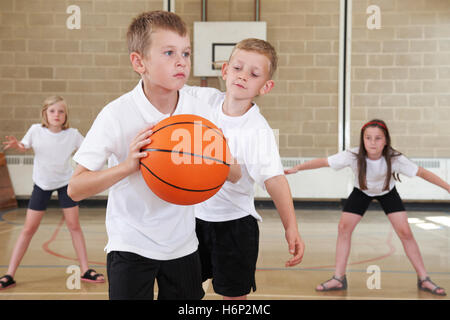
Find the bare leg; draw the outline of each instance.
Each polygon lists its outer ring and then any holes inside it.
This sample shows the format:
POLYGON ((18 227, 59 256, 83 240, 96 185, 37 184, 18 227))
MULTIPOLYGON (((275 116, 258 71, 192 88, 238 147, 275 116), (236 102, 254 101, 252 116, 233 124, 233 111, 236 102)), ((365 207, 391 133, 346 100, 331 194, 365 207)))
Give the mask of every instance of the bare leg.
MULTIPOLYGON (((89 269, 88 262, 87 253, 84 236, 79 222, 79 206, 68 208, 63 208, 66 224, 70 232, 72 239, 73 246, 76 252, 78 259, 80 263, 81 273, 83 274, 89 269)), ((99 277, 98 280, 104 279, 103 277, 99 277)))
POLYGON ((11 275, 14 278, 15 273, 25 253, 28 248, 32 238, 37 230, 39 226, 45 211, 38 211, 30 209, 27 209, 26 218, 24 226, 17 240, 13 250, 8 269, 7 274, 11 275))
MULTIPOLYGON (((345 274, 347 264, 351 246, 351 237, 355 227, 359 222, 361 220, 362 216, 353 213, 343 212, 338 226, 338 235, 336 247, 336 261, 335 276, 338 278, 342 278, 345 274)), ((328 288, 341 287, 342 285, 339 281, 332 279, 325 283, 328 288)), ((322 285, 318 285, 315 290, 322 291, 325 289, 322 285)))
MULTIPOLYGON (((404 211, 388 214, 388 217, 394 229, 399 237, 401 241, 406 254, 413 266, 419 278, 423 280, 427 277, 427 273, 424 264, 423 259, 421 255, 420 250, 410 228, 407 218, 407 213, 404 211)), ((434 286, 430 282, 425 282, 421 285, 430 289, 434 289, 434 286)), ((441 289, 437 290, 437 294, 443 292, 446 290, 441 289)))

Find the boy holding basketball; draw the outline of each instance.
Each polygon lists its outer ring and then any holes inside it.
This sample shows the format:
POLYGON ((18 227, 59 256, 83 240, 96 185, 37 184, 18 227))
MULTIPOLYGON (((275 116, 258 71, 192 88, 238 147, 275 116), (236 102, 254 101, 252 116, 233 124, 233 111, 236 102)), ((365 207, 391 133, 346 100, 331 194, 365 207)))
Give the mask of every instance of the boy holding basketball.
POLYGON ((209 113, 195 97, 178 90, 183 87, 190 73, 190 39, 184 22, 174 13, 158 11, 144 13, 135 18, 128 29, 127 38, 131 62, 134 69, 142 78, 134 89, 105 106, 98 115, 74 159, 78 164, 70 182, 68 191, 71 198, 78 201, 109 188, 106 222, 108 241, 106 248, 110 299, 153 299, 154 281, 158 282, 158 299, 201 299, 204 294, 202 287, 199 256, 197 251, 198 243, 195 232, 194 208, 190 206, 177 206, 161 200, 146 185, 139 171, 139 159, 147 155, 140 149, 151 142, 151 126, 172 114, 195 114, 207 118, 212 118, 209 113), (108 160, 108 169, 103 168, 108 160))
POLYGON ((272 77, 277 65, 277 56, 275 50, 268 42, 257 39, 245 39, 236 45, 228 62, 222 65, 222 76, 226 83, 226 94, 212 88, 191 87, 185 86, 182 91, 187 91, 209 103, 218 115, 217 124, 227 138, 231 152, 241 165, 242 177, 236 184, 225 183, 219 192, 211 198, 196 206, 197 225, 196 230, 199 241, 199 249, 202 265, 203 282, 210 277, 215 291, 226 299, 246 299, 247 294, 256 289, 255 274, 259 240, 259 231, 257 221, 263 220, 255 210, 253 191, 255 182, 267 190, 275 204, 285 229, 285 235, 292 258, 286 262, 286 266, 293 266, 301 262, 304 250, 304 244, 299 234, 290 189, 284 174, 278 150, 273 132, 253 100, 257 96, 269 93, 274 85, 272 77))

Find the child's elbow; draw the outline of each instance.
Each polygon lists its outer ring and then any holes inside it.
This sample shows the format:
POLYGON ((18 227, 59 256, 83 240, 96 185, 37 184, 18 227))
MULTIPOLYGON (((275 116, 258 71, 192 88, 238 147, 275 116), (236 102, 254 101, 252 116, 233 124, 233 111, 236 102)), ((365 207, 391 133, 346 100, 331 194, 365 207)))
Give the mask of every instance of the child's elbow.
POLYGON ((73 184, 69 183, 67 190, 68 197, 69 196, 73 201, 77 202, 82 200, 80 196, 76 191, 76 190, 73 186, 73 184))

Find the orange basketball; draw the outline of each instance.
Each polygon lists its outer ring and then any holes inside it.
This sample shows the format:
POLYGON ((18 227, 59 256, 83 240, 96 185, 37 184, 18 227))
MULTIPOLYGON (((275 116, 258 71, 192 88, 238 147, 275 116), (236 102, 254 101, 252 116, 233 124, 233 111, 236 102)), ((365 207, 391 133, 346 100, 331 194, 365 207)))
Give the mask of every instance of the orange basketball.
POLYGON ((213 196, 223 185, 228 175, 230 167, 227 161, 231 159, 229 150, 222 132, 210 121, 199 116, 188 114, 172 116, 161 121, 152 129, 151 143, 141 149, 148 155, 140 160, 140 169, 146 183, 157 196, 168 202, 180 205, 190 205, 202 202, 213 196))

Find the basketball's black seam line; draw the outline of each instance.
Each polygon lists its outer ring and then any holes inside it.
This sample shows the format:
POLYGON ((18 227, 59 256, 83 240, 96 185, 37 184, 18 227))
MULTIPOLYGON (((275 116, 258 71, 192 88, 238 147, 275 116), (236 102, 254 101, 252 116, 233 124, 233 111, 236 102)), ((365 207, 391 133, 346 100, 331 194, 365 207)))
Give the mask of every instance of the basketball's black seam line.
POLYGON ((182 122, 177 122, 169 124, 166 125, 160 128, 153 132, 153 134, 163 129, 174 125, 181 124, 189 124, 200 125, 207 128, 216 131, 214 132, 220 133, 223 138, 223 135, 221 131, 199 122, 202 122, 200 121, 196 122, 188 121, 184 121, 182 122))
POLYGON ((190 192, 202 192, 211 191, 221 187, 223 184, 223 183, 213 188, 200 190, 190 189, 184 188, 177 186, 165 181, 152 172, 146 165, 141 162, 139 163, 145 168, 156 178, 162 182, 168 185, 177 189, 178 189, 190 192))
MULTIPOLYGON (((197 122, 191 122, 185 121, 187 122, 178 122, 166 125, 158 129, 151 134, 154 134, 163 129, 174 125, 181 124, 190 124, 199 125, 199 123, 197 122)), ((202 123, 200 125, 207 128, 212 130, 221 135, 222 139, 226 141, 226 139, 222 132, 220 130, 213 128, 210 127, 202 123)))
POLYGON ((206 156, 204 156, 192 153, 181 151, 168 150, 164 149, 150 148, 146 148, 148 149, 143 149, 140 151, 156 151, 170 153, 176 153, 185 155, 189 155, 202 158, 203 159, 207 159, 215 161, 219 163, 221 163, 227 166, 230 166, 230 164, 218 159, 206 156))

